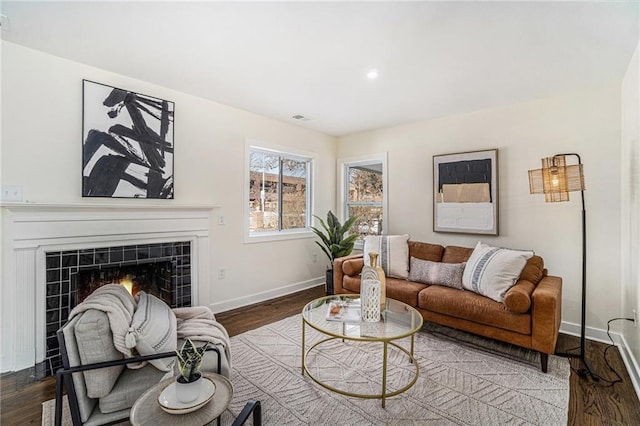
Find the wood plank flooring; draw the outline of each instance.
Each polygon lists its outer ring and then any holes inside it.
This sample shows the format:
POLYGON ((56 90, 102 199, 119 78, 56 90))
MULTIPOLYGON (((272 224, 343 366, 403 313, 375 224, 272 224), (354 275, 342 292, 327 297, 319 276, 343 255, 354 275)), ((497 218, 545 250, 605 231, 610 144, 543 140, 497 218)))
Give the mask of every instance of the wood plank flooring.
MULTIPOLYGON (((597 383, 587 378, 579 377, 573 370, 570 378, 569 425, 587 426, 592 425, 623 425, 627 426, 640 425, 640 404, 617 348, 611 348, 607 356, 611 364, 622 377, 623 382, 610 386, 603 382, 597 383)), ((41 403, 53 398, 55 391, 55 380, 51 377, 35 383, 24 383, 13 374, 6 374, 0 377, 0 425, 41 425, 41 403)), ((216 315, 218 321, 225 325, 231 336, 283 319, 299 312, 306 303, 325 294, 322 286, 305 291, 216 315)), ((603 356, 606 345, 596 342, 587 342, 587 356, 596 372, 604 378, 612 380, 616 377, 607 369, 603 356)), ((578 338, 561 334, 556 350, 561 352, 579 345, 578 338)), ((580 361, 572 358, 570 362, 574 370, 581 368, 580 361)))

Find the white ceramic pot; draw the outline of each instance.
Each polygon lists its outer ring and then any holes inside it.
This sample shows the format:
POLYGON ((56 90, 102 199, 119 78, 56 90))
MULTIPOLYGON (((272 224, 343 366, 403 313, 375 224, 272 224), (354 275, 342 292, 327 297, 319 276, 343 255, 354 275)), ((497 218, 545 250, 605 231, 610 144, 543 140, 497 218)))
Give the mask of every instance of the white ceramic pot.
POLYGON ((202 376, 200 373, 200 377, 196 380, 192 382, 182 382, 183 378, 180 375, 176 380, 176 399, 180 402, 184 403, 188 403, 193 401, 197 399, 201 392, 202 388, 202 376))

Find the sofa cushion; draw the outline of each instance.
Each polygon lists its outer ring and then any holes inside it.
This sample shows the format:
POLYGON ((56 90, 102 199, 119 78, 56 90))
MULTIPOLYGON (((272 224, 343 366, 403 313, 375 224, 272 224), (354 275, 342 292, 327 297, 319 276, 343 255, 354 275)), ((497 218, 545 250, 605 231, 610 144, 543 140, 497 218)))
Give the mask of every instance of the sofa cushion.
POLYGON ((398 300, 415 308, 418 304, 418 294, 427 287, 427 285, 420 283, 393 278, 386 278, 386 297, 398 300))
POLYGON ((409 255, 408 244, 409 234, 403 235, 366 236, 364 240, 364 264, 371 267, 370 262, 369 253, 374 252, 378 252, 378 265, 382 267, 386 276, 405 279, 408 277, 409 263, 409 255))
POLYGON ((527 314, 516 314, 508 310, 505 305, 470 291, 460 290, 442 286, 430 286, 420 292, 418 296, 418 308, 478 323, 484 324, 527 335, 531 333, 531 316, 527 314))
POLYGON ((473 251, 473 248, 454 246, 447 246, 444 250, 442 257, 442 262, 447 263, 462 263, 467 261, 473 251))
MULTIPOLYGON (((115 348, 113 341, 113 336, 108 317, 106 313, 95 309, 89 309, 80 315, 74 329, 78 351, 82 364, 88 364, 123 359, 124 355, 115 348)), ((87 396, 91 398, 99 398, 108 394, 112 389, 125 365, 120 365, 106 368, 91 370, 83 372, 87 391, 87 396)))
MULTIPOLYGON (((418 293, 427 287, 427 285, 420 283, 389 277, 387 277, 385 286, 386 297, 401 301, 411 306, 416 307, 418 304, 418 293)), ((343 281, 343 287, 348 290, 354 293, 360 293, 361 284, 361 280, 360 276, 344 276, 343 281)))
POLYGON ((463 288, 470 290, 488 297, 498 302, 503 302, 505 294, 516 282, 528 260, 534 255, 533 251, 515 250, 490 246, 479 241, 467 262, 463 276, 463 288))
POLYGON ((462 275, 465 267, 465 263, 454 264, 424 260, 411 257, 410 264, 409 280, 411 281, 435 285, 442 285, 454 288, 462 289, 462 275))
POLYGON ((516 284, 507 291, 503 302, 509 311, 517 313, 523 313, 528 312, 531 306, 531 295, 535 288, 534 284, 527 280, 519 280, 516 284))
POLYGON ((349 276, 357 275, 360 273, 364 265, 364 258, 356 258, 354 259, 349 259, 344 261, 342 265, 342 270, 345 275, 351 275, 349 276))
MULTIPOLYGON (((138 302, 138 306, 134 314, 129 333, 127 335, 127 341, 129 345, 133 344, 140 355, 149 355, 176 350, 177 338, 176 319, 175 315, 169 306, 161 300, 154 296, 140 291, 136 296, 138 302)), ((174 358, 165 358, 149 361, 149 362, 160 370, 165 371, 171 370, 174 362, 174 358)))
POLYGON ((434 244, 412 241, 408 241, 409 255, 410 257, 414 257, 418 259, 426 260, 434 262, 440 262, 442 259, 444 248, 443 246, 434 244))
POLYGON ((526 264, 520 275, 520 279, 529 281, 535 285, 537 285, 544 276, 545 272, 543 259, 539 256, 535 255, 527 260, 526 264))

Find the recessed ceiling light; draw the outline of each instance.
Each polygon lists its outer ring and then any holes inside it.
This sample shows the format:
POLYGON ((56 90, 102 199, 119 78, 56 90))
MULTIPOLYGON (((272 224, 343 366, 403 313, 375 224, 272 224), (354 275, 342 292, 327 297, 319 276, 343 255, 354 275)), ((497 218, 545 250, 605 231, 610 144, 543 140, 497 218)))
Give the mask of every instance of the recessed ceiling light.
POLYGON ((367 72, 366 77, 371 80, 377 79, 378 77, 378 72, 376 69, 372 69, 367 72))

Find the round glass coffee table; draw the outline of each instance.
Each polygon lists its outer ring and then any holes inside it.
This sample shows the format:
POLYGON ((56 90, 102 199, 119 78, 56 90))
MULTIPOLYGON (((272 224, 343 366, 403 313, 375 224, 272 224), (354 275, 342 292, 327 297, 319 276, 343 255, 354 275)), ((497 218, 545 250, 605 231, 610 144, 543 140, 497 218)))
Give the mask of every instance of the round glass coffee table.
POLYGON ((357 306, 360 295, 334 295, 317 299, 307 304, 302 311, 302 374, 306 374, 317 383, 327 389, 343 395, 362 398, 375 399, 381 399, 382 407, 385 407, 386 398, 397 395, 411 388, 416 382, 419 375, 419 368, 414 356, 414 334, 422 328, 423 320, 419 312, 414 308, 402 302, 390 298, 386 298, 386 308, 381 314, 381 319, 377 322, 365 322, 360 320, 358 316, 351 318, 347 315, 345 321, 327 320, 329 305, 333 302, 338 302, 346 306, 357 306), (307 358, 311 351, 318 350, 320 345, 335 339, 365 342, 383 342, 382 365, 382 388, 379 394, 365 394, 351 392, 339 389, 324 382, 313 374, 307 365, 307 358), (387 369, 389 345, 405 353, 409 358, 415 369, 415 374, 412 380, 404 386, 391 392, 387 391, 387 369), (307 349, 305 339, 305 330, 307 326, 311 327, 324 335, 329 336, 314 343, 307 349), (405 349, 392 341, 410 337, 410 349, 405 349))

